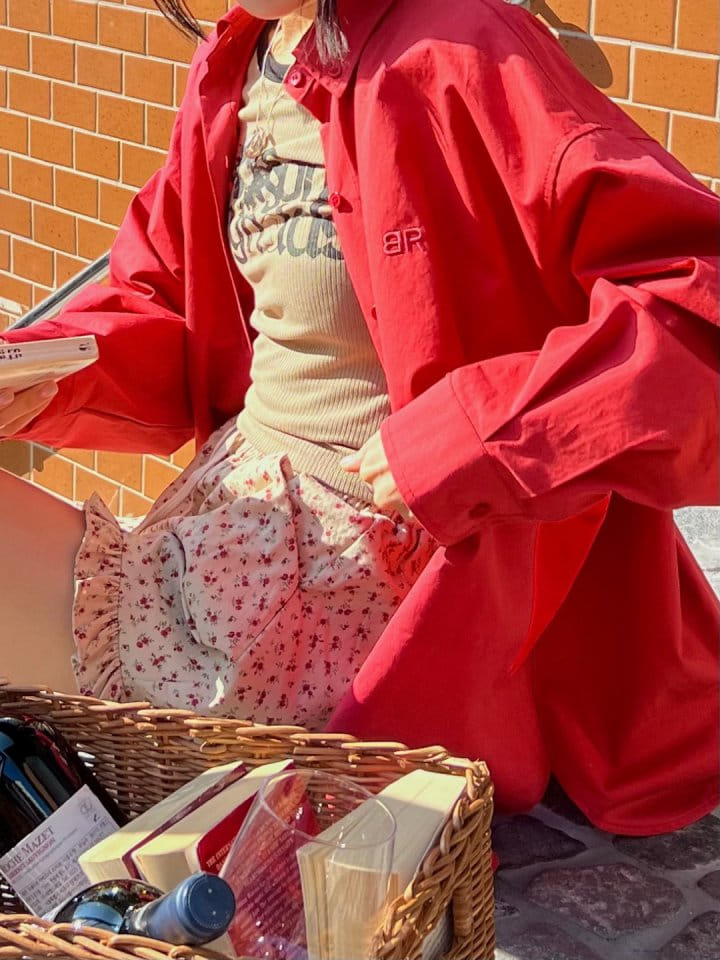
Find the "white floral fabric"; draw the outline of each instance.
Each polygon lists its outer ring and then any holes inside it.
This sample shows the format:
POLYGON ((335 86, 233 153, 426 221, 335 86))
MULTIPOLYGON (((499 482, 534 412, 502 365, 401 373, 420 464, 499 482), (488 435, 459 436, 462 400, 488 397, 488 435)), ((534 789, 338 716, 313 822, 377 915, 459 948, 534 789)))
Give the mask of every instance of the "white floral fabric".
POLYGON ((142 521, 116 520, 96 494, 85 503, 87 528, 75 565, 74 632, 77 652, 73 662, 81 691, 107 699, 148 700, 156 706, 191 709, 204 714, 249 718, 268 723, 298 723, 313 729, 321 729, 394 612, 431 557, 437 543, 420 526, 355 505, 313 477, 294 474, 285 454, 264 455, 251 446, 231 423, 216 432, 181 475, 167 489, 142 521))

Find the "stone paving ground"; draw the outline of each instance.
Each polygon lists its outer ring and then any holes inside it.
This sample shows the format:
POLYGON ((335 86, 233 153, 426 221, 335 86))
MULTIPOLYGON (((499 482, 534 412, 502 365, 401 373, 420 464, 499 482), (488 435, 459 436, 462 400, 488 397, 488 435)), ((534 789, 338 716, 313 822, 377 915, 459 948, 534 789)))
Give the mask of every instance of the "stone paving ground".
POLYGON ((502 863, 496 875, 497 960, 720 960, 720 809, 688 828, 660 837, 642 838, 613 836, 595 829, 555 785, 529 815, 495 819, 492 844, 502 863))

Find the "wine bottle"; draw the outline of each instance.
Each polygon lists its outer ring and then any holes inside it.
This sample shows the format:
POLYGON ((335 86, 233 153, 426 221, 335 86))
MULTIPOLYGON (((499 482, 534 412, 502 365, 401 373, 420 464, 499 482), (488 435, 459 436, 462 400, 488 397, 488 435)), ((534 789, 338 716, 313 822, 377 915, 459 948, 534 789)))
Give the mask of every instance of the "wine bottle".
POLYGON ((159 889, 137 880, 121 879, 97 883, 74 897, 58 910, 52 920, 57 923, 70 923, 77 926, 91 926, 118 933, 139 935, 177 945, 201 945, 215 940, 227 931, 235 911, 235 900, 230 886, 220 877, 207 873, 196 873, 185 879, 165 896, 159 889))
POLYGON ((87 881, 77 863, 78 856, 127 821, 116 804, 61 735, 44 721, 27 717, 0 717, 0 871, 32 912, 43 915, 86 886, 87 881))

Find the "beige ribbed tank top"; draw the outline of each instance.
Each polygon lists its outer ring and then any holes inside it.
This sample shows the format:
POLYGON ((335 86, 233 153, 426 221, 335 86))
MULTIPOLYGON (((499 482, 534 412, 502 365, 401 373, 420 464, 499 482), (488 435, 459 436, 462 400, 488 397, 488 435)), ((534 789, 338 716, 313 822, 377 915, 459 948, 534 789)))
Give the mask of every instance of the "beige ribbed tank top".
POLYGON ((295 47, 312 22, 312 15, 286 17, 266 59, 264 77, 256 58, 252 61, 240 108, 241 150, 236 169, 229 218, 230 243, 237 266, 254 290, 255 304, 250 322, 256 333, 251 371, 252 382, 237 422, 239 431, 262 452, 287 452, 295 472, 311 474, 343 494, 367 502, 369 488, 339 467, 339 459, 360 447, 377 430, 390 411, 385 378, 352 287, 331 215, 318 120, 284 91, 282 81, 295 47), (250 158, 245 151, 257 128, 257 117, 273 137, 259 159, 250 158))

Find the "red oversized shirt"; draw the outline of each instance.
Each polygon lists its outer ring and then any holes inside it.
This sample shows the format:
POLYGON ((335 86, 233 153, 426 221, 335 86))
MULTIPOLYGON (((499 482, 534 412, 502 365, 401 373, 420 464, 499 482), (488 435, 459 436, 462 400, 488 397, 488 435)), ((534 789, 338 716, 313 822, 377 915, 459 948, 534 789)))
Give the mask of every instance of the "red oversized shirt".
MULTIPOLYGON (((718 502, 718 199, 577 72, 550 33, 526 11, 497 0, 342 0, 351 52, 342 69, 324 71, 307 36, 285 81, 293 95, 320 118, 335 222, 357 294, 386 375, 393 412, 381 429, 393 474, 412 511, 442 545, 368 658, 331 723, 335 729, 418 745, 441 742, 455 753, 488 760, 501 809, 524 809, 540 798, 551 770, 596 825, 624 833, 666 832, 699 817, 719 803, 718 603, 674 525, 672 508, 718 502)), ((236 7, 197 52, 165 165, 135 198, 113 247, 110 286, 84 291, 58 319, 6 335, 15 340, 94 332, 100 344, 100 362, 61 383, 56 400, 21 436, 57 445, 169 453, 194 434, 199 439, 240 410, 249 381, 251 294, 232 264, 226 236, 227 204, 237 145, 237 109, 246 70, 261 24, 236 7)))

